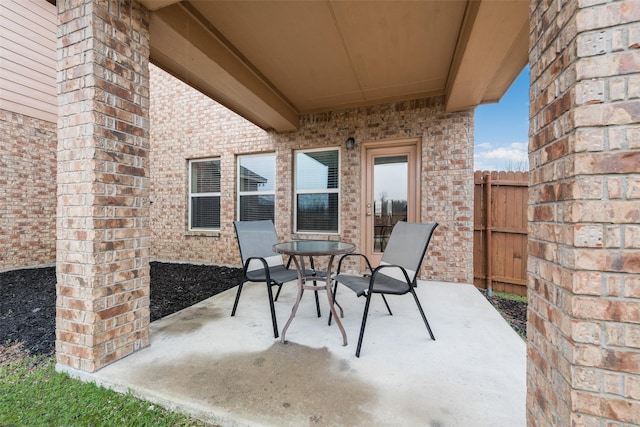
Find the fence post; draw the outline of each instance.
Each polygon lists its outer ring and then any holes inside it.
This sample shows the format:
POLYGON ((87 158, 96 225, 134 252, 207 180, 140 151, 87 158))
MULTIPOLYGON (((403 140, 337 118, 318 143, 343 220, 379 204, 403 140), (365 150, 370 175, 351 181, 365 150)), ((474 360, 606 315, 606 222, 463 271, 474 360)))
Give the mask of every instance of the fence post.
POLYGON ((485 187, 485 231, 486 235, 485 237, 486 247, 485 252, 486 264, 486 268, 485 272, 486 276, 486 287, 488 296, 492 296, 492 210, 491 208, 492 202, 491 198, 492 192, 491 174, 489 173, 484 175, 485 187))

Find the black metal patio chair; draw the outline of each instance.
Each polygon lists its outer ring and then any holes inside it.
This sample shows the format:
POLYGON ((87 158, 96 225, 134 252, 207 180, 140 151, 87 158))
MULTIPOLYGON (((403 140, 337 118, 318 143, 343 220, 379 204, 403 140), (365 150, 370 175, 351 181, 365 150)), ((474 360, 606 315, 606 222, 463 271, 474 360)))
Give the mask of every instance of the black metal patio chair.
MULTIPOLYGON (((282 256, 272 250, 273 245, 279 243, 273 221, 267 220, 258 221, 233 221, 243 264, 243 281, 238 287, 231 315, 235 316, 243 285, 248 281, 266 283, 275 338, 279 337, 274 303, 278 298, 284 283, 298 279, 297 270, 289 268, 291 260, 285 265, 282 256), (274 299, 272 291, 274 285, 278 285, 278 290, 274 299)), ((313 258, 310 262, 311 269, 305 272, 307 277, 313 276, 322 277, 323 273, 314 271, 313 258)), ((318 317, 321 317, 318 295, 316 290, 315 297, 318 317)))
POLYGON ((403 295, 408 293, 412 294, 430 336, 435 341, 434 336, 414 289, 416 285, 416 278, 437 223, 416 223, 398 222, 394 227, 390 235, 379 266, 374 269, 365 255, 356 253, 344 255, 340 260, 334 282, 333 294, 335 299, 338 283, 341 283, 356 293, 358 297, 365 296, 366 300, 356 353, 359 358, 372 294, 380 294, 390 315, 393 315, 384 295, 403 295), (363 257, 371 274, 370 276, 359 276, 340 273, 343 261, 350 256, 358 256, 363 257))

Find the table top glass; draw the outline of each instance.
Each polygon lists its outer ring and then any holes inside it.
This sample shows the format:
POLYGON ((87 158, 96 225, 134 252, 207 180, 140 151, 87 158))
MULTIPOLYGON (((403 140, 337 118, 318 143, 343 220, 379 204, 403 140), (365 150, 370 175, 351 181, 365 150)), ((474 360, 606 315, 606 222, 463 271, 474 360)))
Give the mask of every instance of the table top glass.
POLYGON ((319 240, 298 240, 287 242, 279 243, 273 246, 274 252, 295 255, 303 255, 307 256, 320 255, 335 255, 349 253, 355 251, 355 245, 351 243, 337 241, 319 240))

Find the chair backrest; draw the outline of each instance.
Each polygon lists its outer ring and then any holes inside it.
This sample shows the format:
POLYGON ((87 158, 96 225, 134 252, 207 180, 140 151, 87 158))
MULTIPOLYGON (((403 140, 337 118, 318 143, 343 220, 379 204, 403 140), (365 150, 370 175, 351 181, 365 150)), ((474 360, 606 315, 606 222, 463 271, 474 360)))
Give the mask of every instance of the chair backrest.
MULTIPOLYGON (((402 266, 407 271, 410 281, 414 282, 427 249, 429 243, 433 233, 438 224, 436 223, 409 223, 401 221, 394 226, 381 259, 380 265, 390 264, 402 266)), ((383 269, 380 273, 398 279, 405 280, 403 275, 396 269, 383 269)))
MULTIPOLYGON (((272 250, 273 245, 278 243, 278 239, 273 221, 268 220, 262 220, 258 221, 234 221, 234 226, 240 250, 243 266, 249 258, 256 257, 264 258, 270 267, 280 265, 284 265, 282 256, 272 250)), ((252 260, 246 270, 251 271, 263 268, 263 264, 257 260, 252 260)))

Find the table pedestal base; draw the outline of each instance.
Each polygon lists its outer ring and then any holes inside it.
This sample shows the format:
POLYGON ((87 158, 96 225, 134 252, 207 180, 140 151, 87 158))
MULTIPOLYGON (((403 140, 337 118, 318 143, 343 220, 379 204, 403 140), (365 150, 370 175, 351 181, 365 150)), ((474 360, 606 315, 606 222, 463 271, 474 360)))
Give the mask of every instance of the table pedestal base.
MULTIPOLYGON (((319 282, 318 277, 306 277, 305 274, 304 261, 302 256, 297 257, 293 257, 296 267, 298 275, 298 290, 295 304, 292 309, 291 314, 282 331, 281 336, 281 340, 284 344, 286 332, 297 312, 304 290, 313 290, 315 291, 324 289, 326 292, 330 309, 343 337, 343 345, 347 346, 347 338, 346 333, 335 308, 333 294, 331 288, 331 267, 334 259, 334 255, 330 255, 326 275, 325 285, 307 285, 306 282, 307 279, 319 282)), ((340 306, 341 316, 342 314, 342 309, 340 306)))

